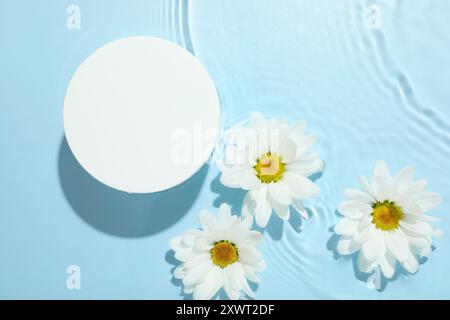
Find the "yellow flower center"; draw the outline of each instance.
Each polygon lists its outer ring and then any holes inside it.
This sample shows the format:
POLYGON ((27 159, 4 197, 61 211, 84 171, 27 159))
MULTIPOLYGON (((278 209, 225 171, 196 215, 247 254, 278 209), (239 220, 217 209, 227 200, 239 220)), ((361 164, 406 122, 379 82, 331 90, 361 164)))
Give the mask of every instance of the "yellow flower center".
POLYGON ((222 240, 215 243, 214 247, 210 251, 212 260, 214 264, 222 268, 224 268, 229 265, 237 261, 239 256, 238 255, 238 250, 234 244, 226 240, 222 240))
POLYGON ((393 230, 398 228, 400 220, 403 218, 403 213, 402 208, 396 205, 391 201, 386 200, 383 202, 377 202, 373 204, 373 212, 372 214, 373 218, 372 223, 379 229, 384 231, 388 231, 393 230))
POLYGON ((281 156, 276 155, 269 152, 264 155, 257 160, 257 164, 254 167, 257 173, 257 177, 262 181, 260 182, 267 183, 276 182, 280 180, 284 171, 285 164, 281 161, 281 156))

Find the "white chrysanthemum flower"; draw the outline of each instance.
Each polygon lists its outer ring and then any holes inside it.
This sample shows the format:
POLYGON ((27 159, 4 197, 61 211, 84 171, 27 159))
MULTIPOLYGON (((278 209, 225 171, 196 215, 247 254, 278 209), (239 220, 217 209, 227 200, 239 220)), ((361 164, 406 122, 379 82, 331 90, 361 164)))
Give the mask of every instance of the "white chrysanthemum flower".
POLYGON ((364 177, 360 177, 361 190, 348 189, 344 191, 347 200, 340 204, 338 210, 344 217, 336 225, 334 229, 337 234, 342 235, 337 245, 338 254, 347 255, 359 251, 358 267, 362 272, 369 273, 379 267, 386 278, 390 278, 394 275, 397 261, 410 273, 415 273, 419 268, 418 256, 427 256, 431 253, 432 240, 431 236, 440 235, 441 231, 432 227, 429 223, 438 220, 424 213, 441 204, 441 198, 439 194, 425 190, 427 182, 423 180, 413 181, 415 170, 411 165, 404 168, 394 176, 390 175, 387 165, 383 161, 378 161, 375 166, 372 178, 370 182, 364 177))
POLYGON ((203 230, 195 229, 187 230, 183 235, 170 239, 170 247, 175 253, 175 258, 183 263, 174 270, 174 277, 182 280, 184 292, 188 294, 193 293, 193 298, 197 300, 210 300, 222 286, 230 299, 239 299, 243 292, 252 298, 255 298, 247 280, 254 282, 260 281, 256 273, 265 269, 265 263, 256 247, 262 239, 261 233, 251 230, 253 220, 252 216, 241 218, 231 214, 228 204, 221 204, 217 218, 205 210, 200 213, 200 220, 203 230))
POLYGON ((256 222, 260 227, 266 227, 273 209, 280 218, 286 220, 290 218, 290 205, 304 218, 309 218, 301 200, 320 194, 320 190, 308 177, 323 170, 324 164, 317 154, 311 154, 307 152, 316 141, 316 136, 312 134, 306 134, 306 121, 300 121, 291 126, 279 118, 266 119, 261 113, 253 112, 250 116, 247 126, 237 126, 232 129, 232 140, 224 149, 224 157, 218 163, 218 167, 222 172, 220 180, 223 185, 233 188, 240 188, 248 191, 244 199, 242 213, 243 215, 254 214, 256 222))

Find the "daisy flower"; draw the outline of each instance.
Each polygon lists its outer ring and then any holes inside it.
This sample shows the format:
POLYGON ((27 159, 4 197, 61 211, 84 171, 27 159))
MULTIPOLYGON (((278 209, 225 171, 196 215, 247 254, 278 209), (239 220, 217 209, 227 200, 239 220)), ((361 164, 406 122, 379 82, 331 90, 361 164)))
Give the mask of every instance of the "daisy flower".
POLYGON ((391 278, 394 274, 398 261, 409 273, 415 273, 419 266, 418 257, 430 255, 432 243, 432 236, 440 235, 441 231, 432 227, 430 223, 438 220, 424 213, 441 204, 441 198, 439 194, 425 190, 427 182, 423 180, 413 181, 415 170, 413 166, 407 166, 392 177, 387 166, 383 161, 378 161, 375 166, 370 183, 365 177, 360 177, 361 190, 348 189, 344 191, 347 200, 339 205, 338 210, 344 217, 334 227, 335 233, 341 236, 337 246, 338 253, 342 255, 349 255, 359 251, 358 262, 358 268, 363 272, 367 273, 381 269, 382 274, 387 278, 391 278))
POLYGON ((230 142, 224 147, 224 155, 218 162, 218 166, 221 172, 220 180, 223 185, 233 188, 240 188, 247 191, 242 208, 242 215, 254 214, 257 225, 261 227, 266 227, 273 210, 281 219, 288 220, 290 216, 290 205, 304 218, 309 218, 301 199, 317 196, 321 190, 307 177, 323 170, 324 164, 317 154, 307 152, 316 141, 316 136, 312 134, 306 134, 306 121, 299 121, 291 126, 279 118, 266 119, 262 114, 253 111, 246 126, 239 125, 231 129, 230 142))
POLYGON ((222 287, 230 299, 239 299, 243 292, 253 299, 254 295, 247 281, 260 282, 256 273, 265 269, 265 263, 256 247, 262 239, 261 233, 251 230, 253 220, 252 216, 241 218, 231 214, 229 205, 223 203, 219 209, 219 213, 217 217, 206 211, 202 211, 199 216, 202 229, 191 229, 186 231, 180 236, 175 237, 170 240, 170 247, 175 253, 175 258, 183 263, 174 270, 174 277, 182 280, 184 292, 188 294, 193 293, 193 298, 197 300, 210 300, 222 287))

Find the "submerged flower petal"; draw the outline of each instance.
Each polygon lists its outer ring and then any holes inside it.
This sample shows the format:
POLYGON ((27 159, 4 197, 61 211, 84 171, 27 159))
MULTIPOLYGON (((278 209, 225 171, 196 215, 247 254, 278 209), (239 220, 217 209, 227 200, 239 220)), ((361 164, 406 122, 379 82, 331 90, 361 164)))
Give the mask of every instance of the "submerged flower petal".
POLYGON ((343 192, 347 200, 338 205, 338 212, 343 215, 334 228, 335 233, 341 236, 337 244, 337 252, 342 255, 349 255, 359 251, 357 267, 360 271, 368 273, 379 268, 384 277, 393 278, 398 261, 409 273, 416 273, 419 267, 418 256, 428 256, 431 251, 432 236, 441 235, 441 231, 432 227, 431 222, 438 220, 423 213, 436 207, 442 200, 439 194, 433 192, 425 191, 426 180, 413 181, 415 168, 408 165, 392 177, 386 163, 382 161, 377 161, 370 181, 364 177, 360 177, 361 190, 347 189, 343 192))
POLYGON ((197 285, 193 291, 193 298, 196 300, 209 300, 217 293, 219 289, 223 286, 222 271, 219 267, 215 266, 205 275, 204 281, 197 285))
POLYGON ((216 216, 204 210, 199 214, 202 230, 192 229, 186 231, 183 235, 172 238, 169 242, 171 248, 175 253, 175 258, 182 262, 174 271, 174 277, 183 281, 183 291, 188 294, 193 293, 194 299, 210 299, 215 296, 219 289, 223 288, 230 299, 238 299, 244 293, 251 297, 255 297, 247 281, 261 281, 256 274, 264 269, 265 263, 256 247, 263 240, 260 232, 251 229, 253 219, 251 215, 240 217, 232 215, 229 204, 222 204, 219 209, 219 214, 216 216))
POLYGON ((252 112, 246 125, 239 125, 229 130, 235 133, 229 143, 226 141, 224 155, 219 168, 221 172, 220 180, 223 185, 233 188, 239 188, 250 192, 244 198, 242 214, 255 214, 255 220, 259 227, 266 227, 273 212, 282 219, 288 219, 291 205, 304 217, 308 217, 300 202, 293 203, 297 200, 317 196, 320 192, 319 188, 308 177, 324 169, 324 163, 317 154, 308 152, 318 139, 314 134, 306 134, 306 122, 300 121, 291 126, 280 118, 267 119, 260 112, 252 112), (235 135, 241 135, 247 139, 238 139, 235 135), (247 158, 244 162, 241 158, 247 158), (228 161, 227 165, 222 165, 228 161))

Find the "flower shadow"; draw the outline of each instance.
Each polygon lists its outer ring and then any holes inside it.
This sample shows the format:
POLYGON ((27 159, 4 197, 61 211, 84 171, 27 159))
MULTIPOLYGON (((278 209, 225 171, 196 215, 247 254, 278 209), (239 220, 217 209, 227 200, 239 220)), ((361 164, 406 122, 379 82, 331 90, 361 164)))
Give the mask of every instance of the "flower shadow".
POLYGON ((315 182, 323 176, 323 171, 321 171, 316 173, 315 173, 308 177, 312 182, 315 182))
MULTIPOLYGON (((255 224, 254 229, 262 233, 263 234, 267 233, 273 241, 277 241, 281 240, 283 236, 283 231, 287 222, 295 232, 300 233, 302 230, 302 219, 299 214, 295 210, 295 209, 291 207, 291 214, 289 220, 283 220, 278 217, 275 213, 272 213, 268 224, 265 228, 261 228, 255 224)), ((306 209, 309 215, 311 216, 310 209, 306 209)))
POLYGON ((168 250, 165 255, 165 261, 171 265, 172 267, 170 271, 171 277, 171 278, 170 282, 175 286, 179 288, 180 290, 179 296, 184 300, 188 300, 192 299, 192 294, 188 294, 184 293, 182 281, 180 279, 176 279, 173 275, 175 270, 180 264, 180 262, 176 259, 174 255, 174 251, 170 250, 168 250))
POLYGON ((212 181, 210 187, 211 191, 217 195, 216 199, 214 199, 213 203, 214 207, 218 208, 223 203, 227 203, 230 205, 232 212, 240 213, 242 208, 242 204, 246 191, 241 189, 235 188, 230 188, 223 185, 220 181, 220 173, 212 181))
POLYGON ((267 233, 273 241, 278 241, 282 239, 284 226, 284 221, 276 217, 272 214, 270 218, 269 222, 266 228, 261 228, 255 224, 255 225, 254 229, 262 233, 263 234, 267 233))

